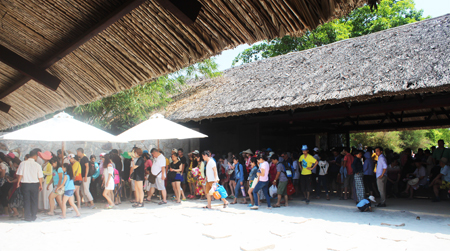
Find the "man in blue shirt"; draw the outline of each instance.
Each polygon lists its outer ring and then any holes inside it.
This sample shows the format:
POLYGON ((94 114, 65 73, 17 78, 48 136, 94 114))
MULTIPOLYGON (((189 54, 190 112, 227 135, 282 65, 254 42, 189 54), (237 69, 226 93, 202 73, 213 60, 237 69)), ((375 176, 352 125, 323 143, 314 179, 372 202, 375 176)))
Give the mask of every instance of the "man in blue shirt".
POLYGON ((376 206, 379 207, 386 207, 386 189, 387 177, 386 173, 387 165, 388 167, 386 158, 383 153, 383 148, 378 146, 375 150, 375 152, 378 157, 377 167, 376 174, 378 190, 380 194, 380 203, 376 206))

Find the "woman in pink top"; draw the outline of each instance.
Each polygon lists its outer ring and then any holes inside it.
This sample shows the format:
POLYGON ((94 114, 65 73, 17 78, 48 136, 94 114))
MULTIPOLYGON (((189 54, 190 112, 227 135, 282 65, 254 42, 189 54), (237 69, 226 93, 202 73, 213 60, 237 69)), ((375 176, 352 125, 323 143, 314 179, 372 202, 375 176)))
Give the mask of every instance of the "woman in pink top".
MULTIPOLYGON (((259 169, 257 173, 258 178, 258 182, 254 189, 253 190, 253 194, 254 198, 258 198, 257 195, 258 191, 262 189, 264 195, 266 199, 268 205, 268 209, 271 209, 270 197, 268 191, 269 177, 268 179, 269 171, 269 165, 267 161, 267 157, 262 154, 261 154, 257 157, 259 165, 259 169)), ((255 205, 249 209, 257 210, 259 208, 258 201, 259 200, 255 199, 255 205)))

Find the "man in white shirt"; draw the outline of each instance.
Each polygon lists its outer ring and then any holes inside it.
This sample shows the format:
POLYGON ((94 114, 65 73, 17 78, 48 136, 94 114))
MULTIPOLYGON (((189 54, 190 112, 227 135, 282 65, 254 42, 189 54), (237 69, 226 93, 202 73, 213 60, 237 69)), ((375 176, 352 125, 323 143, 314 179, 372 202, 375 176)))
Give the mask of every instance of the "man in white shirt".
MULTIPOLYGON (((217 169, 215 160, 211 157, 211 151, 207 150, 202 153, 203 158, 207 163, 205 168, 206 180, 207 181, 206 186, 206 191, 205 191, 207 199, 208 205, 203 208, 211 209, 211 196, 209 192, 213 186, 214 183, 218 183, 220 180, 217 173, 217 169)), ((228 201, 224 198, 220 198, 224 203, 224 209, 228 205, 228 201)))
POLYGON ((21 162, 18 168, 17 173, 18 180, 17 187, 21 187, 24 199, 24 213, 25 221, 35 221, 38 209, 38 203, 39 191, 42 191, 43 175, 41 166, 36 161, 38 157, 38 150, 34 150, 30 152, 29 157, 26 161, 21 162))
POLYGON ((149 193, 153 195, 155 188, 160 191, 161 191, 162 197, 162 201, 157 204, 160 205, 167 204, 167 200, 166 199, 167 195, 164 182, 166 173, 165 171, 166 163, 166 159, 156 148, 152 148, 154 149, 151 149, 151 153, 154 159, 153 164, 151 168, 151 172, 155 177, 156 175, 155 183, 150 185, 152 186, 151 187, 149 193))

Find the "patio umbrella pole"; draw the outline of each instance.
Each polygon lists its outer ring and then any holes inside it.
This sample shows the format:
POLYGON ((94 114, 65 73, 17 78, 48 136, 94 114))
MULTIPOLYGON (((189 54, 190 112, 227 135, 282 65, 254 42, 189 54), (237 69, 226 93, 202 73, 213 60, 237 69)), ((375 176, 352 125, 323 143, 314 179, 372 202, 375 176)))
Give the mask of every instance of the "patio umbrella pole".
POLYGON ((160 146, 159 139, 157 141, 157 149, 160 150, 160 146))

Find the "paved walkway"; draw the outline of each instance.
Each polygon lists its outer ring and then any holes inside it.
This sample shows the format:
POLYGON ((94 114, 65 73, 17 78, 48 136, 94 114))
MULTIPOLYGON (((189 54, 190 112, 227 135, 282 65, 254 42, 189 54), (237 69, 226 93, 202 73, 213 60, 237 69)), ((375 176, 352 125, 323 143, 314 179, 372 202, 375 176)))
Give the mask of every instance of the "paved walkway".
POLYGON ((298 200, 290 201, 290 207, 267 209, 265 204, 257 211, 251 211, 244 205, 239 204, 225 208, 217 202, 212 210, 202 209, 206 202, 197 200, 184 202, 180 205, 172 202, 162 206, 152 203, 146 203, 145 208, 135 209, 128 203, 120 205, 118 209, 82 209, 82 218, 72 218, 73 212, 64 220, 39 214, 36 222, 30 223, 2 218, 0 222, 1 250, 53 250, 57 249, 70 250, 77 250, 89 248, 108 250, 152 249, 187 250, 308 250, 427 250, 431 247, 447 250, 450 245, 450 202, 431 203, 427 200, 388 200, 388 208, 377 209, 372 213, 360 213, 351 201, 339 201, 332 197, 332 201, 314 200, 308 205, 298 200))

